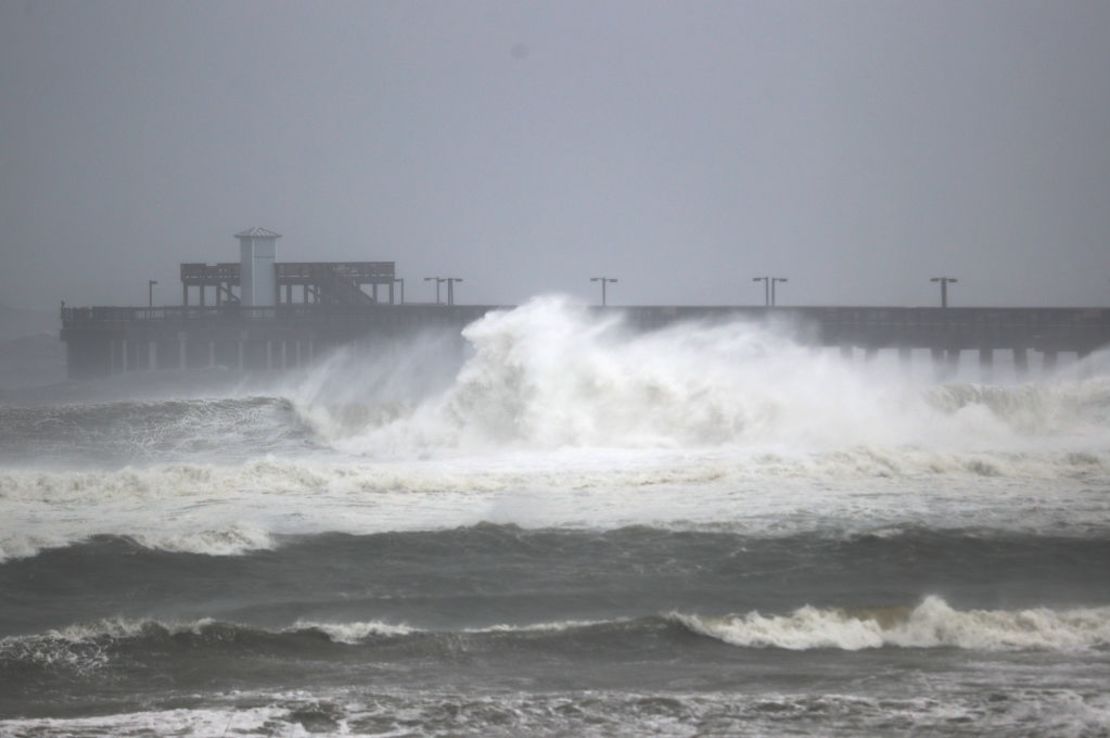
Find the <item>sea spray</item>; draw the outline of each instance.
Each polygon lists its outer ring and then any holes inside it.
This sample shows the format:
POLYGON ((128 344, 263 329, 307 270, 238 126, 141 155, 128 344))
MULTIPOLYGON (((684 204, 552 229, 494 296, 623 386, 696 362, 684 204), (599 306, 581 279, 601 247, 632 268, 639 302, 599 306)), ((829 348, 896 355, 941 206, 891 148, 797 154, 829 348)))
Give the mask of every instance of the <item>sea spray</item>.
MULTIPOLYGON (((789 327, 742 322, 680 324, 649 332, 630 330, 617 314, 599 316, 564 298, 547 296, 513 310, 490 313, 463 331, 472 352, 449 385, 416 401, 406 413, 378 417, 361 428, 340 422, 347 434, 332 434, 332 443, 341 450, 381 457, 434 454, 460 448, 468 453, 508 448, 702 448, 710 446, 773 447, 820 451, 849 447, 921 447, 940 450, 1032 450, 1054 433, 1104 448, 1110 440, 1110 386, 1104 376, 1044 386, 935 385, 886 366, 856 364, 832 352, 798 343, 789 327)), ((372 386, 381 386, 380 367, 374 367, 372 386)))

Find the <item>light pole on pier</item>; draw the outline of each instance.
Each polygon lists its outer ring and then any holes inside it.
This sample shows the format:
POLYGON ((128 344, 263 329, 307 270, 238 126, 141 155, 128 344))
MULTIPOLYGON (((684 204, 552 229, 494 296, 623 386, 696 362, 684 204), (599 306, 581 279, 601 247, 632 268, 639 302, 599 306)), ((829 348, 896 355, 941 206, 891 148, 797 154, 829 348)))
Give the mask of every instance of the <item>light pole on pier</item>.
POLYGON ((771 305, 770 286, 770 277, 766 276, 755 277, 751 280, 754 282, 758 282, 762 281, 764 283, 765 293, 765 307, 769 307, 771 305))
POLYGON ((598 277, 591 277, 590 282, 600 282, 601 284, 602 301, 601 302, 602 306, 607 306, 607 284, 612 283, 617 283, 619 279, 605 276, 598 277))
POLYGON ((148 280, 148 308, 153 308, 153 287, 159 283, 155 280, 148 280))
POLYGON ((939 282, 941 287, 941 308, 948 308, 948 285, 951 283, 958 283, 958 278, 944 276, 942 277, 934 277, 929 280, 935 283, 939 282))
POLYGON ((775 287, 777 283, 784 283, 788 281, 788 278, 768 276, 753 277, 753 282, 763 282, 765 295, 765 307, 770 307, 776 305, 776 300, 775 287))
POLYGON ((464 281, 462 278, 454 277, 448 277, 443 279, 447 284, 447 305, 454 305, 454 285, 456 282, 460 283, 464 281))
POLYGON ((446 280, 441 277, 436 276, 432 277, 425 277, 424 280, 426 282, 431 281, 435 281, 436 295, 436 303, 437 305, 441 304, 440 295, 440 285, 446 280))
POLYGON ((771 291, 770 302, 771 306, 775 306, 777 304, 776 295, 776 289, 775 287, 776 283, 786 283, 789 279, 780 277, 771 277, 771 291))

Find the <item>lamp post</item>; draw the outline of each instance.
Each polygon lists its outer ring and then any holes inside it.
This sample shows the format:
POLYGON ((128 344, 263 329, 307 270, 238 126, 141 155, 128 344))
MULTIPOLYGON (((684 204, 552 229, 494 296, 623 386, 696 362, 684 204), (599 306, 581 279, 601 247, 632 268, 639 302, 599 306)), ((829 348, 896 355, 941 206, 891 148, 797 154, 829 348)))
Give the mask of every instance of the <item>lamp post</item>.
POLYGON ((958 283, 958 278, 944 276, 942 277, 934 277, 929 280, 935 283, 939 282, 941 287, 941 308, 948 308, 948 287, 949 283, 958 283))
POLYGON ((785 283, 789 280, 787 278, 777 277, 771 277, 771 293, 770 302, 771 306, 775 306, 777 304, 776 297, 776 289, 775 287, 776 283, 785 283))
POLYGON ((441 304, 440 297, 440 284, 446 280, 441 277, 436 276, 432 277, 425 277, 424 280, 426 282, 431 281, 435 281, 436 293, 436 303, 437 305, 441 304))
POLYGON ((601 301, 602 306, 607 306, 607 284, 612 283, 617 283, 619 279, 605 276, 598 277, 591 277, 590 282, 601 282, 602 303, 601 301))
POLYGON ((153 308, 153 287, 159 283, 155 280, 148 280, 148 308, 153 308))
POLYGON ((784 283, 788 281, 788 278, 768 276, 753 277, 753 282, 763 282, 765 295, 765 307, 770 307, 776 305, 776 300, 775 287, 777 283, 784 283))
POLYGON ((454 277, 448 277, 443 279, 447 284, 447 305, 454 305, 454 285, 456 282, 460 283, 464 281, 462 278, 454 277))
POLYGON ((762 281, 764 283, 765 293, 765 307, 769 307, 771 305, 770 282, 771 278, 767 276, 760 277, 755 277, 751 280, 754 282, 758 282, 762 281))

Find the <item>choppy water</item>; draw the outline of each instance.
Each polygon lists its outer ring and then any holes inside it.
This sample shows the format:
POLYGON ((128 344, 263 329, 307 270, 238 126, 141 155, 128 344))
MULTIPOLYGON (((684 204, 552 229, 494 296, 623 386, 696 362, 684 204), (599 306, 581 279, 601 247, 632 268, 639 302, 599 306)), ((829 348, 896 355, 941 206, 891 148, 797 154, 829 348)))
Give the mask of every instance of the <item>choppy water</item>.
POLYGON ((638 337, 550 298, 481 321, 467 329, 465 346, 446 336, 338 354, 306 374, 244 383, 221 375, 135 378, 13 397, 0 410, 0 735, 835 735, 915 734, 1110 735, 1110 366, 1104 353, 1034 383, 935 382, 923 368, 910 375, 882 361, 858 365, 749 325, 684 326, 638 337))

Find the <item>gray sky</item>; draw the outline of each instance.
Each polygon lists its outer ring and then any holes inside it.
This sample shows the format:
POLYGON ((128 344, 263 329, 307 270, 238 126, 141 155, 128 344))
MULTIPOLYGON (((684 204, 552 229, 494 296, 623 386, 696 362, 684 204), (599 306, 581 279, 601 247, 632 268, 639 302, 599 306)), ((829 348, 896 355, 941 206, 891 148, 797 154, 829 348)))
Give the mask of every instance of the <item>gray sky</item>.
POLYGON ((234 232, 257 224, 280 231, 280 260, 395 260, 413 299, 430 299, 425 274, 460 275, 459 301, 511 303, 548 290, 594 295, 589 275, 616 275, 615 303, 756 303, 763 296, 752 275, 788 275, 780 302, 798 304, 934 304, 933 274, 956 274, 953 305, 1106 305, 1110 296, 1110 2, 596 2, 61 2, 0 0, 0 303, 30 307, 146 303, 146 278, 159 279, 158 301, 179 302, 178 262, 237 260, 234 232))

